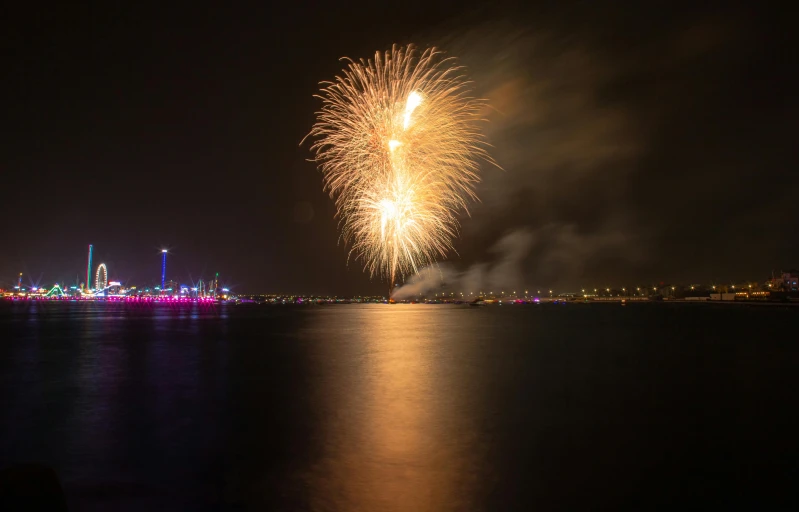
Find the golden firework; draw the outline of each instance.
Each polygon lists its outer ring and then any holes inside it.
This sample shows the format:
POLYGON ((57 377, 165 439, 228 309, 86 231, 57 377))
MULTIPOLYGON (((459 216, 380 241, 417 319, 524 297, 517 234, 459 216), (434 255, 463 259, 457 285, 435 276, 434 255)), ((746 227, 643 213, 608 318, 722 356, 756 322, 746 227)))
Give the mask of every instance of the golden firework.
POLYGON ((373 60, 348 61, 347 68, 332 82, 323 82, 319 97, 323 104, 309 136, 315 139, 311 147, 324 178, 325 188, 335 201, 344 240, 351 245, 351 251, 371 274, 387 277, 392 286, 398 274, 409 274, 447 254, 458 231, 457 213, 467 210, 467 201, 474 199, 480 160, 491 161, 480 128, 481 112, 486 102, 472 97, 462 68, 433 48, 418 54, 413 47, 395 47, 384 53, 377 52, 373 60))

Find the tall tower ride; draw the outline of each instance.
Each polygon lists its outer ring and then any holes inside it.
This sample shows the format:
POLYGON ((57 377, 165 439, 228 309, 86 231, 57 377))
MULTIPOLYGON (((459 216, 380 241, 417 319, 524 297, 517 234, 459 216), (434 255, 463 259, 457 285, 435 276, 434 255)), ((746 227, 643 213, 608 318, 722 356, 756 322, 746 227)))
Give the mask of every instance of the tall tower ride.
POLYGON ((165 281, 166 259, 167 257, 167 249, 163 249, 162 252, 162 269, 161 282, 161 286, 162 294, 164 289, 165 281))
POLYGON ((89 243, 88 254, 87 274, 86 279, 86 290, 91 290, 91 279, 92 259, 93 245, 89 243))

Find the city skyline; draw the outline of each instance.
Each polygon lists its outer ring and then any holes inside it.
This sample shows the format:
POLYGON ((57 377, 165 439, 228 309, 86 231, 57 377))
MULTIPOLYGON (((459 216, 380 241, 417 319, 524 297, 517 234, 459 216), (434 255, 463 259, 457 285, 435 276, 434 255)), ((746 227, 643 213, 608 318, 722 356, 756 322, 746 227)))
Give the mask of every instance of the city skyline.
MULTIPOLYGON (((413 294, 426 296, 438 290, 457 295, 478 296, 486 295, 497 296, 506 295, 502 288, 508 287, 507 295, 520 295, 528 295, 528 289, 544 288, 534 291, 537 296, 572 294, 589 296, 625 292, 636 295, 652 294, 659 292, 667 295, 675 290, 701 290, 705 291, 745 289, 768 290, 775 284, 788 278, 787 290, 795 290, 798 271, 791 267, 771 271, 770 276, 741 279, 703 279, 686 282, 649 280, 637 281, 625 285, 605 283, 600 285, 590 280, 579 285, 579 290, 570 288, 550 289, 551 285, 547 283, 538 283, 534 286, 522 282, 488 283, 483 286, 468 286, 469 291, 464 292, 464 286, 458 286, 463 276, 440 271, 449 269, 442 265, 434 280, 413 294), (489 288, 497 288, 496 293, 489 288)), ((64 278, 48 280, 43 272, 38 275, 22 272, 14 275, 13 279, 4 279, 0 275, 0 290, 45 289, 52 285, 83 290, 100 290, 113 281, 123 286, 140 285, 148 290, 167 290, 166 283, 179 289, 186 288, 197 292, 196 287, 208 282, 204 272, 196 276, 189 271, 177 277, 167 274, 167 257, 172 252, 165 248, 153 252, 158 258, 160 274, 151 278, 120 277, 118 273, 111 274, 107 264, 95 257, 94 244, 88 244, 86 280, 81 280, 80 274, 76 274, 73 281, 64 278)), ((427 277, 420 273, 398 284, 400 288, 407 285, 409 289, 418 287, 418 281, 424 281, 427 277)), ((237 291, 244 294, 274 293, 276 290, 251 288, 243 282, 237 291)), ((211 281, 219 289, 219 272, 211 272, 211 281)), ((309 294, 307 290, 282 290, 292 295, 309 294)), ((226 292, 234 285, 224 284, 226 292)), ((331 296, 348 294, 320 293, 331 296)), ((363 294, 350 294, 354 296, 363 294)))
MULTIPOLYGON (((169 249, 162 249, 158 251, 159 275, 153 278, 119 277, 125 275, 124 270, 120 273, 111 273, 109 265, 97 257, 94 249, 96 244, 88 244, 88 252, 86 258, 86 272, 85 277, 75 273, 74 279, 64 278, 49 279, 44 273, 40 273, 20 272, 16 277, 16 286, 13 287, 0 276, 0 288, 10 289, 23 287, 32 288, 44 287, 54 283, 61 285, 69 284, 77 288, 89 290, 101 289, 105 287, 101 283, 107 284, 112 281, 120 282, 124 285, 132 281, 145 284, 145 286, 157 289, 165 289, 165 283, 174 282, 183 285, 182 281, 188 281, 192 287, 206 279, 205 273, 195 277, 188 269, 186 274, 175 277, 168 275, 166 261, 169 249)), ((211 281, 218 280, 220 272, 210 272, 211 281)))

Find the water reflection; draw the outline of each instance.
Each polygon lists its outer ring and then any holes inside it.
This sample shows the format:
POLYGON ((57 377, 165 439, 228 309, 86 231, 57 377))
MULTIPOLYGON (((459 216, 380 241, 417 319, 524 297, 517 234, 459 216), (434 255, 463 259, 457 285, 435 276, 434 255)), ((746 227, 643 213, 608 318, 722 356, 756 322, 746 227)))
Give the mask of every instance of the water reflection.
MULTIPOLYGON (((657 509, 689 508, 707 496, 738 500, 728 489, 747 489, 740 477, 759 467, 770 487, 749 488, 748 503, 762 505, 789 493, 796 474, 771 462, 797 460, 796 419, 792 402, 799 351, 782 329, 796 308, 675 305, 463 308, 440 306, 242 307, 197 309, 143 308, 104 304, 0 304, 0 453, 0 466, 36 462, 52 466, 62 480, 72 510, 343 510, 350 511, 547 510, 626 509, 647 502, 657 509), (718 475, 715 489, 707 490, 708 474, 718 475), (675 492, 673 482, 682 478, 687 486, 675 492)), ((780 503, 765 509, 795 509, 780 503)))
POLYGON ((90 461, 84 468, 95 467, 91 472, 74 472, 69 476, 77 481, 88 479, 98 466, 105 466, 114 452, 116 424, 120 416, 118 397, 119 388, 127 377, 127 350, 120 341, 123 333, 120 324, 106 319, 98 321, 87 315, 83 319, 82 336, 78 337, 76 349, 71 355, 72 368, 63 384, 74 386, 66 432, 69 436, 67 445, 70 456, 90 461))
MULTIPOLYGON (((459 371, 452 345, 439 343, 444 334, 432 308, 378 305, 364 308, 347 316, 352 325, 341 326, 342 316, 333 311, 315 316, 316 324, 305 335, 325 341, 320 343, 316 362, 320 371, 318 407, 324 411, 321 459, 309 476, 312 509, 321 510, 455 510, 474 503, 476 497, 470 494, 470 478, 482 455, 469 412, 468 381, 460 380, 466 375, 459 371)), ((459 333, 448 332, 445 337, 451 338, 459 333)))

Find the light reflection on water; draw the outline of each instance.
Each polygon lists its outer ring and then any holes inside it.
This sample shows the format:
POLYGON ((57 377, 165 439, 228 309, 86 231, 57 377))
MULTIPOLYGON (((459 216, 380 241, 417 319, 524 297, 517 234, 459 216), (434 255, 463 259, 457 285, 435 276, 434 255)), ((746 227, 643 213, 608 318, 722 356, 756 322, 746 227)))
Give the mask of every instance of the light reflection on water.
MULTIPOLYGON (((0 465, 39 461, 57 470, 73 510, 297 510, 430 511, 618 508, 660 496, 659 508, 676 508, 714 494, 702 484, 705 467, 724 483, 744 490, 734 475, 747 474, 744 468, 778 458, 799 460, 793 390, 798 389, 799 346, 780 335, 798 310, 717 308, 710 305, 546 306, 480 308, 414 305, 142 307, 119 304, 0 304, 0 465), (687 473, 695 480, 676 495, 661 485, 687 473), (758 432, 762 424, 770 425, 767 437, 758 432)), ((764 473, 773 486, 793 479, 767 466, 764 473)), ((751 492, 751 504, 779 494, 751 492)))
POLYGON ((469 491, 469 476, 480 462, 480 449, 475 444, 475 433, 468 413, 469 383, 459 381, 460 374, 447 368, 453 359, 450 350, 439 343, 440 339, 463 336, 465 332, 441 332, 441 324, 435 321, 435 306, 364 306, 348 319, 352 329, 337 328, 341 317, 333 310, 315 316, 306 336, 324 340, 314 357, 320 375, 318 393, 327 415, 323 430, 323 455, 308 477, 313 493, 313 505, 315 509, 410 510, 440 510, 459 509, 459 504, 474 503, 469 491), (446 393, 453 388, 460 388, 462 392, 446 393))

